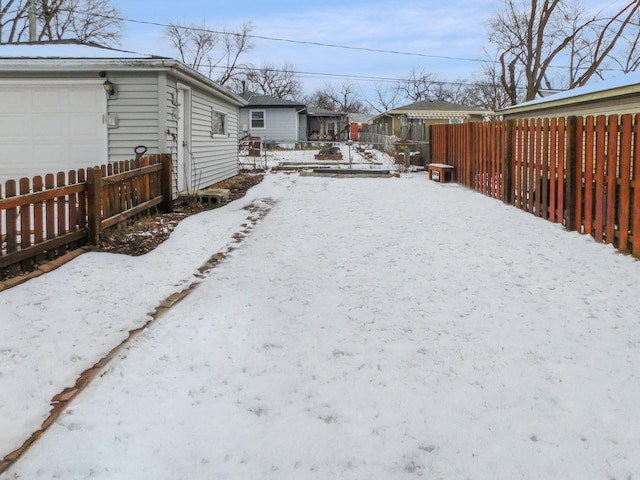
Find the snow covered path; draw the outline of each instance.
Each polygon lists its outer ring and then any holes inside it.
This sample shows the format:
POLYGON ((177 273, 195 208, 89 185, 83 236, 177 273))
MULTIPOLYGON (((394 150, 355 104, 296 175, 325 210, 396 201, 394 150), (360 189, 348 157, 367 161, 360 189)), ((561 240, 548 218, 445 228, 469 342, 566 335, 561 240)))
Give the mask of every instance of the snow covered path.
MULTIPOLYGON (((0 479, 317 479, 504 478, 559 479, 634 478, 640 474, 640 344, 640 263, 582 236, 459 187, 428 182, 424 173, 393 179, 329 179, 270 174, 251 196, 274 200, 274 207, 248 238, 187 297, 131 342, 24 456, 0 479)), ((144 277, 150 261, 89 255, 79 263, 93 284, 106 264, 115 263, 136 279, 143 297, 156 295, 158 267, 144 277)), ((194 217, 183 229, 202 228, 201 223, 219 222, 220 239, 228 239, 245 211, 227 207, 194 217)), ((185 279, 194 266, 165 264, 170 277, 185 279)), ((39 278, 41 289, 52 288, 63 269, 39 278)), ((173 249, 186 248, 184 241, 195 233, 172 237, 173 249)), ((126 291, 110 291, 109 299, 127 298, 126 291)), ((104 285, 117 288, 116 278, 106 278, 104 285)), ((116 300, 100 307, 105 311, 119 304, 116 300)), ((163 250, 162 261, 170 262, 169 250, 163 250)))

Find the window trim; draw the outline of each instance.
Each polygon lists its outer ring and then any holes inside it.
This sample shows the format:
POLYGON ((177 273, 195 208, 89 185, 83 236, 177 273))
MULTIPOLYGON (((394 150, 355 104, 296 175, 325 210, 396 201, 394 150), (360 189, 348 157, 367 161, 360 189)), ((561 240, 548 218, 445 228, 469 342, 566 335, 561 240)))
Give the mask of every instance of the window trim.
POLYGON ((266 129, 266 110, 260 109, 261 110, 255 109, 257 110, 250 110, 249 115, 249 123, 250 129, 257 130, 262 130, 266 129), (253 117, 254 113, 262 113, 262 126, 255 126, 253 117))
POLYGON ((223 136, 227 135, 227 115, 223 112, 217 110, 213 107, 211 107, 211 136, 223 136), (217 124, 216 119, 221 119, 221 123, 222 131, 216 131, 217 124))

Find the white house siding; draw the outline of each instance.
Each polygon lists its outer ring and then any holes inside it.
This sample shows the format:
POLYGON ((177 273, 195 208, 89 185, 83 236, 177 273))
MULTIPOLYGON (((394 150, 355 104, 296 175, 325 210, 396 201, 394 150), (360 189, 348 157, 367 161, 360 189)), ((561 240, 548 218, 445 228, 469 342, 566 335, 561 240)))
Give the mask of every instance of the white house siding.
POLYGON ((238 173, 238 138, 237 107, 229 105, 200 90, 192 90, 192 126, 191 151, 194 171, 192 176, 197 183, 195 187, 204 188, 238 173), (211 126, 211 108, 216 111, 224 114, 226 122, 224 135, 212 135, 211 126))
POLYGON ((110 162, 135 158, 135 146, 145 145, 148 154, 169 153, 173 156, 174 162, 178 161, 178 148, 181 148, 183 132, 178 132, 178 116, 189 114, 190 131, 184 139, 188 145, 190 188, 203 188, 237 174, 238 170, 238 132, 237 108, 200 89, 195 85, 177 81, 173 76, 155 72, 143 72, 109 77, 118 89, 117 98, 109 100, 109 114, 118 116, 118 127, 109 129, 109 154, 110 162), (211 107, 226 115, 228 135, 211 135, 211 107), (189 89, 190 105, 178 105, 178 84, 189 89))
POLYGON ((135 158, 135 147, 141 145, 147 147, 147 154, 166 153, 159 150, 159 139, 158 131, 160 123, 158 93, 158 72, 137 72, 131 74, 125 73, 109 76, 109 80, 116 86, 117 92, 116 98, 108 100, 108 112, 110 116, 117 117, 118 127, 108 128, 109 142, 109 161, 114 162, 135 158))
MULTIPOLYGON (((240 119, 239 130, 242 131, 243 124, 249 125, 249 135, 259 137, 264 141, 287 142, 296 143, 299 139, 299 126, 298 118, 299 116, 294 108, 251 107, 240 109, 240 119), (265 128, 259 129, 251 128, 249 120, 249 114, 251 110, 265 111, 265 128)), ((241 132, 242 136, 245 133, 241 132)))

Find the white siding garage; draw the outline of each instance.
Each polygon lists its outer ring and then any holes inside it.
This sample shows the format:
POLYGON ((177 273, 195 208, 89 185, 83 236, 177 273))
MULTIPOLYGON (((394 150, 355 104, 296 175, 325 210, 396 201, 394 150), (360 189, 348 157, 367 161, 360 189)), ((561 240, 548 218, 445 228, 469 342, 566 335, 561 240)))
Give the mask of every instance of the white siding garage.
POLYGON ((145 146, 147 154, 172 154, 176 176, 173 192, 205 188, 238 173, 238 108, 246 104, 243 99, 178 61, 173 59, 84 44, 70 41, 4 45, 0 49, 0 186, 7 180, 67 171, 133 159, 139 146, 145 146), (113 88, 113 95, 107 96, 103 84, 108 80, 113 88))
POLYGON ((0 155, 3 170, 0 174, 0 185, 7 180, 72 170, 107 163, 107 129, 105 121, 108 106, 101 79, 79 80, 4 80, 0 81, 0 155))

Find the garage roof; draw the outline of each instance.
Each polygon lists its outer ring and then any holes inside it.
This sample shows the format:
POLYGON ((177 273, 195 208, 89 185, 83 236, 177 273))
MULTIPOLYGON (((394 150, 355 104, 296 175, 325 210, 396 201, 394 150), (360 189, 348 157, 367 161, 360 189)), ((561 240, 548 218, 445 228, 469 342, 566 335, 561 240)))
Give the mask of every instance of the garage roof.
POLYGON ((204 84, 238 106, 246 105, 246 101, 239 96, 192 68, 177 60, 171 58, 117 49, 75 40, 63 40, 52 42, 30 42, 0 45, 0 73, 5 72, 13 74, 17 72, 65 72, 95 70, 121 71, 128 70, 168 70, 179 76, 204 84))

